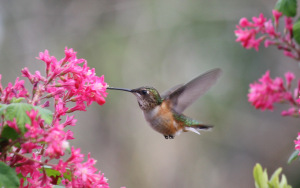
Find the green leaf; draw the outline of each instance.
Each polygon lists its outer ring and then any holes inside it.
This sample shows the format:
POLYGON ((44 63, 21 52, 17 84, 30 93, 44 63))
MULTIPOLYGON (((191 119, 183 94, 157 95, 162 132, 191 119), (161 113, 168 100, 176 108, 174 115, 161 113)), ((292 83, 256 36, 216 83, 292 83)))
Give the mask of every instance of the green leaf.
POLYGON ((22 97, 18 98, 13 97, 10 101, 10 103, 19 103, 23 100, 26 99, 22 97))
POLYGON ((273 174, 271 177, 269 184, 272 186, 270 187, 277 187, 275 186, 279 184, 279 174, 281 173, 282 169, 283 168, 278 168, 273 174))
POLYGON ((296 16, 297 10, 297 0, 278 0, 275 6, 275 9, 287 16, 289 17, 293 17, 296 16))
POLYGON ((25 132, 25 124, 29 124, 31 123, 30 119, 27 114, 26 112, 31 110, 32 108, 33 110, 33 106, 29 104, 23 103, 11 103, 13 104, 9 104, 6 108, 5 117, 6 120, 14 121, 13 120, 15 117, 18 126, 21 131, 21 132, 25 132))
POLYGON ((63 173, 64 178, 69 180, 70 182, 72 179, 71 172, 68 168, 64 174, 63 173))
POLYGON ((299 45, 300 43, 300 20, 299 19, 294 23, 293 28, 293 36, 295 40, 299 45))
POLYGON ((257 163, 254 168, 253 170, 253 174, 255 182, 255 187, 258 188, 268 188, 268 176, 266 170, 263 171, 263 170, 260 164, 257 163))
POLYGON ((57 177, 55 176, 59 176, 62 174, 58 171, 51 168, 53 167, 49 166, 44 166, 44 168, 46 172, 47 176, 52 176, 57 177))
POLYGON ((18 178, 16 173, 15 170, 8 166, 3 162, 0 162, 0 187, 9 188, 18 188, 19 186, 19 178, 18 178))
POLYGON ((39 113, 38 113, 45 122, 47 124, 51 124, 53 119, 53 112, 47 109, 43 108, 39 106, 35 106, 34 108, 36 111, 37 109, 39 113))
POLYGON ((19 133, 16 132, 16 130, 6 125, 7 126, 4 126, 1 134, 1 138, 6 138, 8 140, 10 139, 15 140, 20 137, 19 133))
POLYGON ((279 176, 282 170, 282 168, 278 168, 273 174, 269 182, 268 177, 266 169, 264 171, 262 168, 260 164, 256 164, 254 168, 253 173, 255 181, 255 187, 258 188, 293 188, 289 185, 288 184, 285 175, 282 175, 281 181, 279 181, 279 176))
POLYGON ((0 115, 1 117, 4 113, 8 105, 4 104, 0 104, 0 115))
POLYGON ((282 175, 281 181, 279 185, 279 188, 292 188, 292 186, 288 185, 287 180, 285 175, 282 175))
POLYGON ((297 150, 295 150, 290 156, 288 160, 288 164, 290 164, 290 163, 298 158, 299 158, 299 151, 297 150))
POLYGON ((26 131, 25 126, 25 124, 30 124, 31 122, 26 112, 32 110, 32 109, 37 110, 39 111, 38 115, 40 115, 43 120, 44 120, 46 124, 51 124, 53 116, 53 114, 50 110, 42 108, 38 106, 32 106, 31 104, 23 103, 13 103, 6 106, 4 106, 1 108, 0 109, 0 115, 2 111, 2 113, 4 113, 6 121, 7 120, 13 121, 14 117, 15 118, 18 126, 22 133, 23 133, 26 131))
POLYGON ((48 177, 52 177, 57 178, 57 182, 55 183, 60 184, 62 179, 60 176, 61 176, 61 173, 58 171, 51 168, 53 167, 49 166, 44 166, 44 169, 48 177))

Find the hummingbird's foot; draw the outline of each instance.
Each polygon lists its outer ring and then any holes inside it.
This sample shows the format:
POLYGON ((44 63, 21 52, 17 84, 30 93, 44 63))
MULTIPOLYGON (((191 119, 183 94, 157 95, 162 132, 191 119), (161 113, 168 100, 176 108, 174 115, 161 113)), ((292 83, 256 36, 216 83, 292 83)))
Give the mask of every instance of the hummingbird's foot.
POLYGON ((164 135, 165 139, 168 139, 170 137, 168 135, 164 135))
POLYGON ((169 135, 170 140, 171 139, 174 139, 174 136, 173 135, 169 135))

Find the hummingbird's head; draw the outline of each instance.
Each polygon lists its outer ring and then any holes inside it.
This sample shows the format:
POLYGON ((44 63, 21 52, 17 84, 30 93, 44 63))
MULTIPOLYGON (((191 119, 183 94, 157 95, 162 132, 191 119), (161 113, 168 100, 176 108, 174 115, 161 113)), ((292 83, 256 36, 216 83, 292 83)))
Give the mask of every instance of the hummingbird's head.
POLYGON ((152 109, 156 107, 156 106, 161 104, 162 102, 162 98, 161 98, 159 93, 155 88, 151 87, 138 87, 140 88, 132 89, 131 91, 136 97, 138 101, 138 103, 140 107, 143 111, 147 111, 152 109))

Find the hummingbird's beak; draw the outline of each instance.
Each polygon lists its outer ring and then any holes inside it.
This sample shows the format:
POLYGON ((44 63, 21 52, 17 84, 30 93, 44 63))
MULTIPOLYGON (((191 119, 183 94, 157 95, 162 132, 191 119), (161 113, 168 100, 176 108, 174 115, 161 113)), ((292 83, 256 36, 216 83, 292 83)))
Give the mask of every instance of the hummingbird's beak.
POLYGON ((114 90, 118 90, 130 92, 133 92, 131 89, 121 88, 107 87, 107 89, 114 90))

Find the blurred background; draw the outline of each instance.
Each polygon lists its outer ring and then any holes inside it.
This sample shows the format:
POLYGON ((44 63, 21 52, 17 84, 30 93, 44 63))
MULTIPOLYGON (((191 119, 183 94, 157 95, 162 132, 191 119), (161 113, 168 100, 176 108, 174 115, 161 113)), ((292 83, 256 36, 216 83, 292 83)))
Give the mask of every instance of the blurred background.
POLYGON ((283 167, 283 171, 292 187, 300 187, 299 172, 299 161, 287 165, 286 161, 294 149, 294 141, 299 131, 299 119, 280 116, 280 112, 289 106, 278 105, 273 112, 267 111, 263 112, 256 110, 247 101, 247 95, 250 83, 259 79, 266 70, 271 70, 271 77, 282 76, 290 69, 300 78, 300 70, 297 64, 272 47, 265 49, 262 45, 259 51, 243 49, 240 44, 235 42, 234 29, 241 17, 251 18, 262 13, 269 18, 276 1, 272 0, 209 0, 95 0, 75 1, 65 0, 41 1, 37 0, 15 1, 6 0, 0 2, 0 70, 3 86, 21 76, 20 70, 26 66, 33 72, 37 70, 44 71, 44 63, 35 59, 40 51, 49 50, 51 54, 60 59, 64 56, 64 47, 68 46, 78 52, 78 58, 86 59, 90 67, 95 67, 98 76, 105 75, 105 79, 108 84, 115 87, 134 88, 145 85, 153 86, 161 92, 177 84, 186 82, 207 70, 218 67, 223 68, 223 75, 217 84, 205 95, 184 112, 189 116, 215 126, 212 132, 205 132, 200 136, 193 133, 185 133, 172 140, 167 140, 148 126, 134 96, 129 93, 116 91, 109 91, 106 104, 102 106, 95 104, 91 105, 86 112, 77 113, 78 125, 72 128, 76 139, 70 143, 77 148, 81 148, 83 153, 91 152, 91 156, 97 160, 97 168, 101 170, 109 180, 110 187, 115 188, 123 186, 130 188, 200 188, 237 187, 250 188, 254 187, 252 171, 255 164, 260 162, 270 175, 279 167, 283 167))

